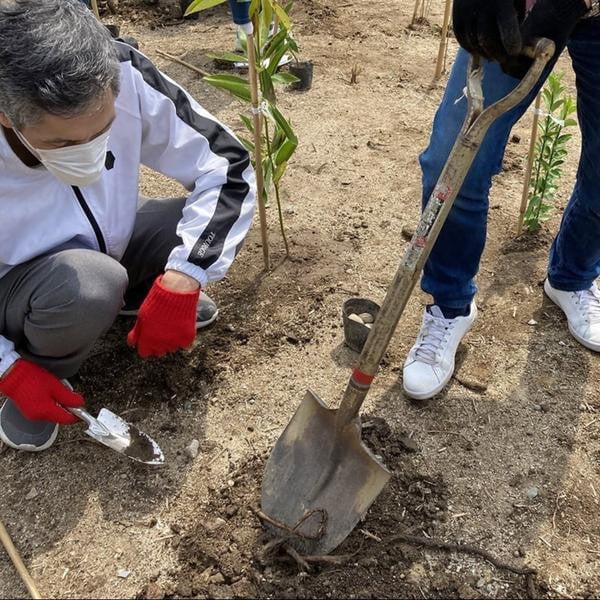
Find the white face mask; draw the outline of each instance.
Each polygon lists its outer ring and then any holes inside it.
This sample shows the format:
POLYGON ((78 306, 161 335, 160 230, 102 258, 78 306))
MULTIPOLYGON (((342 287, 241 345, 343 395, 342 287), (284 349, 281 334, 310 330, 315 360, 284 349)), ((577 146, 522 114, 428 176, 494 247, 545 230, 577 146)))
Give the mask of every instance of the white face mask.
POLYGON ((74 186, 84 186, 95 182, 100 178, 105 165, 107 146, 110 130, 104 133, 87 143, 54 149, 41 149, 35 148, 14 128, 15 133, 22 142, 40 161, 49 171, 66 184, 74 186))

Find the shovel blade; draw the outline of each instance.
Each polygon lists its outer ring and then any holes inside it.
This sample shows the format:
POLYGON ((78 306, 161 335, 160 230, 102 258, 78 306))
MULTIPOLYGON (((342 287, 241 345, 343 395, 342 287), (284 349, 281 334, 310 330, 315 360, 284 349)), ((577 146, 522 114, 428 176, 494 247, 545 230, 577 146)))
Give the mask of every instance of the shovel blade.
MULTIPOLYGON (((262 510, 271 518, 297 531, 301 536, 292 536, 291 543, 303 554, 327 554, 337 547, 350 533, 377 497, 389 479, 390 473, 362 442, 359 419, 339 432, 335 431, 337 410, 329 409, 316 394, 308 390, 301 404, 274 447, 266 465, 262 488, 262 510)), ((284 536, 286 532, 275 527, 274 534, 284 536)))
POLYGON ((154 440, 133 425, 127 422, 113 412, 103 408, 99 413, 96 419, 100 425, 99 427, 90 425, 86 431, 88 435, 100 443, 122 454, 135 461, 151 465, 159 465, 164 463, 164 456, 161 450, 154 440))

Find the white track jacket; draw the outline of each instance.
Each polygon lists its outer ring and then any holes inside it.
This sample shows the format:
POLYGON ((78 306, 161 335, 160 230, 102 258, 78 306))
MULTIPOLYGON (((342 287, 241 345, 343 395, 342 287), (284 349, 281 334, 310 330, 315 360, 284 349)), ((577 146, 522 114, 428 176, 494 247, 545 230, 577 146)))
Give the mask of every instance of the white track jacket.
MULTIPOLYGON (((121 89, 116 101, 116 119, 111 129, 105 170, 99 182, 81 188, 64 184, 42 167, 29 168, 15 155, 0 130, 0 280, 11 268, 70 242, 105 253, 118 260, 123 256, 133 231, 138 201, 139 168, 141 164, 176 180, 189 190, 190 194, 177 229, 183 243, 173 250, 165 268, 186 273, 200 282, 201 286, 224 277, 241 246, 251 223, 256 197, 254 174, 248 153, 230 130, 213 117, 172 80, 163 74, 142 54, 124 43, 114 42, 121 61, 121 89)), ((12 342, 0 334, 0 376, 19 358, 12 342)))

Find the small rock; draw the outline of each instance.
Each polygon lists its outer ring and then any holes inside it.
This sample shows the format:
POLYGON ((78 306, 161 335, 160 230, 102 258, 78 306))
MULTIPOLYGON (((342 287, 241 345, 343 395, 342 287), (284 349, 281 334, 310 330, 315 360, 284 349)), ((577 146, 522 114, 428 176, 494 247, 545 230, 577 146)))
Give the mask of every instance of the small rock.
POLYGON ((350 268, 346 269, 345 272, 347 274, 351 274, 349 275, 353 274, 353 270, 350 268))
POLYGON ((211 532, 215 532, 221 528, 226 524, 225 520, 219 517, 207 522, 206 525, 206 529, 211 532))
POLYGON ((230 505, 225 508, 225 512, 228 517, 232 517, 236 515, 238 511, 238 506, 237 508, 234 504, 230 505))
POLYGON ((415 227, 411 225, 406 225, 401 229, 401 234, 404 239, 408 241, 411 241, 415 233, 415 227))
POLYGON ((186 455, 190 457, 191 459, 195 459, 198 455, 199 451, 199 447, 200 445, 198 440, 197 439, 193 439, 190 443, 185 449, 185 451, 186 455))
POLYGON ((221 585, 225 583, 225 579, 223 575, 219 572, 215 573, 217 574, 211 576, 209 579, 209 583, 217 585, 221 585))
POLYGON ((513 134, 511 138, 511 143, 518 144, 521 142, 521 138, 519 135, 515 134, 513 134))
POLYGON ((366 323, 365 325, 368 329, 372 329, 373 325, 372 323, 366 323))
POLYGON ((34 488, 32 488, 25 497, 26 498, 24 499, 29 501, 34 499, 39 496, 39 492, 34 488))
POLYGON ((362 325, 364 325, 364 323, 359 315, 353 313, 348 316, 349 321, 350 320, 359 323, 362 325))
POLYGON ((542 409, 541 405, 537 404, 534 404, 532 407, 533 410, 537 412, 541 412, 542 410, 542 409))
POLYGON ((369 313, 363 313, 357 316, 361 319, 364 324, 372 324, 374 321, 373 315, 369 313))
POLYGON ((127 579, 130 575, 131 572, 129 570, 125 569, 119 569, 117 572, 117 577, 124 579, 127 579))
POLYGON ((225 326, 225 330, 231 333, 234 333, 235 331, 235 327, 231 324, 226 324, 225 326))
POLYGON ((527 489, 527 495, 529 499, 533 499, 537 497, 539 493, 539 491, 537 487, 536 486, 532 486, 527 489))
POLYGON ((527 324, 531 326, 534 326, 538 324, 538 322, 536 320, 532 319, 530 320, 529 320, 527 324))

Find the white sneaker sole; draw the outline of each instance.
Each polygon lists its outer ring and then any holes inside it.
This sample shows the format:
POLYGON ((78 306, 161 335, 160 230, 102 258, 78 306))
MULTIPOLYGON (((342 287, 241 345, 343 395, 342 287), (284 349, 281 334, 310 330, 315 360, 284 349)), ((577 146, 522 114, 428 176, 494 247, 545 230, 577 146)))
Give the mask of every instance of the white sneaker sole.
POLYGON ((596 344, 584 338, 573 329, 567 317, 566 313, 558 301, 553 295, 553 289, 549 283, 547 278, 544 283, 544 292, 549 299, 562 311, 566 318, 569 331, 574 338, 582 345, 587 348, 595 352, 600 353, 600 344, 596 344))
POLYGON ((452 363, 452 368, 449 373, 434 389, 427 392, 416 392, 409 390, 404 384, 403 387, 404 391, 407 396, 412 399, 421 401, 430 399, 434 397, 442 391, 450 381, 453 376, 455 368, 455 362, 452 363))

